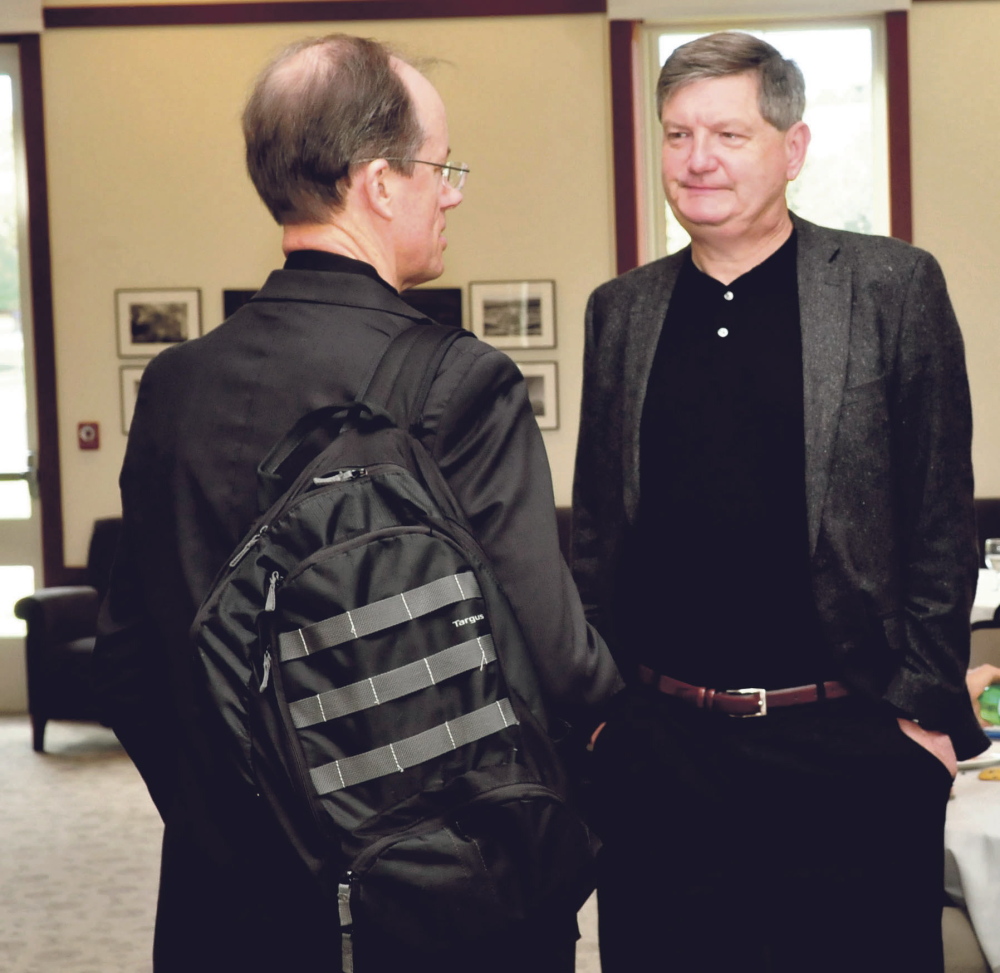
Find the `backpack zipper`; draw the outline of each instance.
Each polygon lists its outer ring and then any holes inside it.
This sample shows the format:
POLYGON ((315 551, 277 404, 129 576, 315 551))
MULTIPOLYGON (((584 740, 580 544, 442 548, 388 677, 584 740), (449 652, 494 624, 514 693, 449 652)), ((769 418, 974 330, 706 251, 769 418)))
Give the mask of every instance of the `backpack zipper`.
POLYGON ((337 483, 353 481, 364 477, 368 475, 368 469, 364 467, 358 468, 349 468, 337 471, 328 476, 322 477, 314 477, 312 481, 314 485, 325 485, 337 483))
POLYGON ((230 568, 236 567, 239 563, 257 542, 269 529, 269 525, 265 524, 252 535, 241 550, 235 556, 229 563, 230 568))
MULTIPOLYGON (((279 571, 272 571, 269 577, 264 610, 272 613, 276 608, 276 588, 281 578, 279 571)), ((263 667, 263 672, 260 684, 258 689, 259 693, 264 693, 269 683, 272 660, 269 648, 264 651, 262 663, 263 667)))
POLYGON ((276 588, 277 584, 281 579, 281 574, 277 571, 273 571, 270 575, 267 593, 264 607, 264 611, 273 612, 276 607, 276 588))

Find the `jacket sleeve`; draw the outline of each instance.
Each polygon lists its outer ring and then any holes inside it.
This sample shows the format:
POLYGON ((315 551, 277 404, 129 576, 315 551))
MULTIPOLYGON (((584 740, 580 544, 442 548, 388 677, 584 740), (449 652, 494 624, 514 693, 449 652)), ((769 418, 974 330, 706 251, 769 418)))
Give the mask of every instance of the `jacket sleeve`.
POLYGON ((904 294, 895 369, 893 440, 904 594, 901 639, 905 653, 884 697, 895 709, 931 728, 949 731, 960 757, 983 749, 984 738, 972 714, 964 679, 969 659, 969 622, 978 569, 971 448, 972 418, 962 339, 939 264, 928 254, 920 254, 904 294))
POLYGON ((112 727, 141 774, 160 813, 163 816, 175 790, 176 756, 172 742, 178 738, 175 714, 169 702, 169 678, 163 656, 162 640, 145 606, 146 602, 142 584, 141 553, 135 543, 143 505, 140 501, 147 491, 140 471, 149 468, 142 434, 141 392, 120 479, 123 510, 122 528, 107 595, 100 611, 93 663, 93 675, 102 721, 112 727))
POLYGON ((580 708, 601 703, 621 687, 618 673, 603 640, 585 620, 579 597, 559 547, 550 472, 542 438, 528 401, 525 383, 517 367, 505 354, 470 343, 447 370, 461 379, 434 406, 428 402, 428 417, 437 411, 437 431, 433 452, 468 521, 489 558, 521 624, 544 690, 564 716, 574 717, 580 708))

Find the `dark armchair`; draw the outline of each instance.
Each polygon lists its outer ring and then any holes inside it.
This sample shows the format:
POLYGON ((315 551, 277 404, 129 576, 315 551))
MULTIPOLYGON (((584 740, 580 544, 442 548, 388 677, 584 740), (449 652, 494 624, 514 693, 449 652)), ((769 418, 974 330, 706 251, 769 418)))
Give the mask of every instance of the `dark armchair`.
POLYGON ((43 752, 45 726, 49 719, 97 720, 97 713, 90 671, 95 640, 98 610, 105 593, 120 529, 120 517, 96 520, 89 547, 85 585, 43 588, 17 602, 14 607, 15 615, 27 622, 26 653, 28 707, 32 725, 34 751, 43 752))

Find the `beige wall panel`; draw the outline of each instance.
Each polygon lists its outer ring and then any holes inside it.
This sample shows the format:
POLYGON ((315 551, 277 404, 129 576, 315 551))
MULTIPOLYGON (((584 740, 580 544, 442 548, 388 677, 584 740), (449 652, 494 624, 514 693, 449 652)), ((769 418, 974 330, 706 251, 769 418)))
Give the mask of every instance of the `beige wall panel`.
POLYGON ((996 59, 1000 44, 1000 1, 949 2, 915 2, 910 11, 910 62, 914 221, 915 243, 933 253, 942 263, 966 343, 974 416, 974 458, 977 496, 1000 496, 1000 313, 994 293, 1000 277, 1000 192, 997 188, 997 160, 1000 156, 1000 90, 996 78, 996 59))
POLYGON ((92 520, 118 511, 117 479, 126 440, 120 430, 119 369, 114 312, 115 288, 200 287, 205 328, 221 320, 223 288, 255 288, 280 261, 279 235, 244 174, 238 119, 251 79, 271 53, 298 37, 338 30, 380 37, 418 55, 433 55, 447 60, 431 73, 449 109, 453 157, 472 165, 463 205, 449 217, 447 270, 439 285, 463 287, 467 322, 469 280, 553 279, 556 283, 557 348, 514 355, 525 360, 558 360, 560 429, 545 433, 558 503, 569 503, 578 414, 583 310, 590 290, 614 273, 607 25, 601 15, 304 25, 56 30, 42 36, 52 238, 53 276, 67 564, 83 564, 92 520), (76 424, 86 419, 102 423, 102 449, 81 453, 75 445, 76 424))

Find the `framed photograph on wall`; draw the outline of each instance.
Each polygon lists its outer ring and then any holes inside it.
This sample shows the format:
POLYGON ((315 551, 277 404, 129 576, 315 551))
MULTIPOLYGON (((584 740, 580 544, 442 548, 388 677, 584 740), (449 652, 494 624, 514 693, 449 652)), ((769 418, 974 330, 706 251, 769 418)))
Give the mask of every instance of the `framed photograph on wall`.
POLYGON ((515 362, 525 378, 530 404, 540 429, 547 430, 558 429, 558 410, 557 363, 552 361, 515 362))
POLYGON ((555 283, 551 280, 530 281, 487 281, 470 283, 471 317, 471 331, 497 348, 554 348, 556 344, 555 329, 555 283))
POLYGON ((201 335, 200 289, 169 289, 157 290, 117 289, 115 293, 119 357, 127 358, 131 357, 150 358, 169 346, 201 335))
POLYGON ((129 430, 136 403, 140 383, 145 365, 127 365, 120 367, 120 393, 122 432, 127 435, 129 430))

